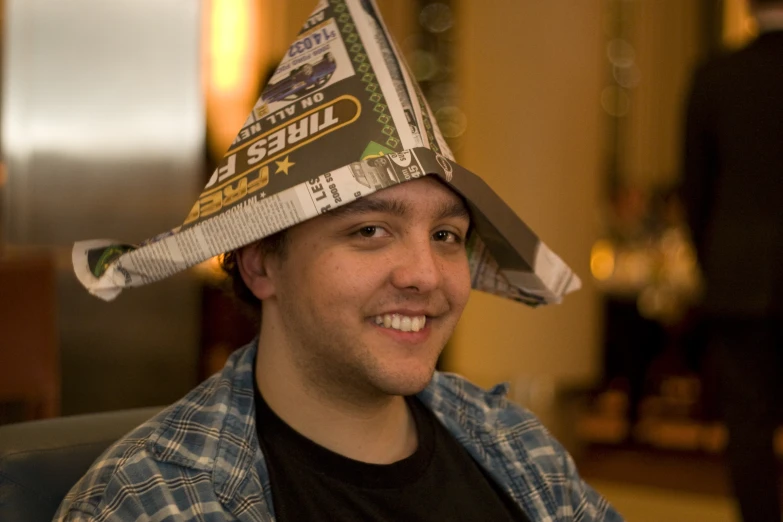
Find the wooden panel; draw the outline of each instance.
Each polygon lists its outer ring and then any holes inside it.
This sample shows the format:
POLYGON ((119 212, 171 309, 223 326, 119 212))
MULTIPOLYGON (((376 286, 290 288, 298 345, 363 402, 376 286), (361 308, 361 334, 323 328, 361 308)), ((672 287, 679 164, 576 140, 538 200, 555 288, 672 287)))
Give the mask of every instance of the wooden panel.
POLYGON ((60 407, 60 375, 59 352, 56 318, 56 291, 54 263, 52 259, 43 255, 24 256, 0 260, 0 403, 25 403, 24 416, 30 419, 58 416, 60 407))

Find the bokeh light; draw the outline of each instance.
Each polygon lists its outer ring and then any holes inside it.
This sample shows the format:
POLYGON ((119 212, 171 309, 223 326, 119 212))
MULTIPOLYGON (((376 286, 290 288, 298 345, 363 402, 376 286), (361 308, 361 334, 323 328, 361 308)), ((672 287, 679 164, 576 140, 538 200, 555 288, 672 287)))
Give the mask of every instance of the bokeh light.
POLYGON ((604 88, 601 94, 601 105, 605 112, 614 117, 621 117, 626 115, 630 109, 630 98, 625 90, 618 86, 613 86, 615 85, 604 88))
POLYGON ((613 275, 615 268, 615 252, 612 243, 606 240, 599 240, 593 245, 591 253, 590 262, 591 272, 594 278, 601 281, 607 280, 613 275))
POLYGON ((619 67, 629 67, 635 62, 635 51, 632 45, 623 39, 616 38, 609 41, 607 45, 607 57, 612 64, 619 67))
POLYGON ((410 58, 412 71, 417 81, 426 81, 432 79, 439 72, 439 64, 437 59, 434 54, 428 51, 417 49, 412 52, 410 58))
POLYGON ((439 109, 435 112, 435 116, 440 129, 444 137, 449 138, 455 138, 461 136, 465 131, 467 127, 467 118, 463 112, 457 106, 447 106, 439 109))
POLYGON ((419 23, 427 30, 434 33, 441 33, 451 28, 454 22, 452 11, 450 7, 443 3, 431 3, 422 9, 419 16, 419 23))

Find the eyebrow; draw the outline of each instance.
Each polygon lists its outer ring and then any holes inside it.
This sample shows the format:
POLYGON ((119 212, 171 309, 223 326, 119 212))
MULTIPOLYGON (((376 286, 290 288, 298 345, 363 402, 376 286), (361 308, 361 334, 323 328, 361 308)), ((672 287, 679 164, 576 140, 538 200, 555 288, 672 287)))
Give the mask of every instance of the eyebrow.
MULTIPOLYGON (((396 199, 374 199, 365 197, 357 200, 349 204, 338 207, 324 214, 334 218, 341 218, 355 215, 371 213, 384 213, 393 215, 397 217, 404 217, 409 211, 408 207, 403 201, 396 199)), ((464 218, 470 220, 470 214, 465 203, 460 197, 457 201, 452 201, 441 204, 435 216, 436 220, 452 218, 464 218)))
POLYGON ((470 220, 471 216, 466 204, 460 196, 458 200, 453 202, 442 204, 437 215, 436 219, 463 218, 470 220))
POLYGON ((346 217, 359 214, 376 213, 386 213, 401 217, 407 213, 406 205, 399 200, 373 199, 364 197, 348 204, 335 208, 324 215, 336 218, 346 217))

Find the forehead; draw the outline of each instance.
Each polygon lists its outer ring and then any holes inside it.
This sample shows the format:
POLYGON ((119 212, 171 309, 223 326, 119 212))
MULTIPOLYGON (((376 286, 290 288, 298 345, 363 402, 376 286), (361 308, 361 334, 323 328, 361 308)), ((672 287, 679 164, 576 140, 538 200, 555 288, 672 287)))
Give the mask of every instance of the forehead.
POLYGON ((379 191, 359 199, 351 203, 333 210, 321 216, 325 219, 332 219, 371 212, 392 214, 401 217, 459 217, 470 218, 467 206, 464 200, 457 194, 440 181, 429 175, 420 179, 406 182, 379 191))

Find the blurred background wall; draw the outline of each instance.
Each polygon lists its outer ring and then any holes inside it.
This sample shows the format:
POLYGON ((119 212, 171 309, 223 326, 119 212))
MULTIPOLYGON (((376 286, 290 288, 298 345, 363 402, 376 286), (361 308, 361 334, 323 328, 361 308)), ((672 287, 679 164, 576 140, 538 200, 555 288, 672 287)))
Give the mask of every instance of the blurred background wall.
MULTIPOLYGON (((110 305, 86 295, 71 274, 70 250, 73 240, 102 237, 139 241, 177 225, 249 111, 274 66, 311 11, 311 2, 260 0, 97 1, 6 0, 2 4, 2 168, 0 180, 0 260, 29 268, 25 276, 50 281, 48 315, 36 316, 36 306, 4 290, 5 321, 39 331, 49 331, 51 382, 60 378, 62 412, 70 413, 173 401, 219 365, 226 353, 252 336, 254 329, 216 289, 214 263, 155 285, 128 292, 110 305)), ((662 233, 676 224, 676 213, 659 204, 679 180, 682 109, 692 67, 715 47, 740 45, 754 33, 743 0, 609 0, 497 1, 490 4, 453 0, 378 0, 383 15, 421 85, 459 161, 482 175, 581 277, 584 288, 559 305, 533 310, 476 292, 441 364, 484 385, 510 379, 521 401, 531 390, 592 389, 606 381, 608 343, 617 306, 666 333, 688 302, 659 283, 671 275, 659 261, 662 237, 680 265, 693 269, 683 236, 662 233)))
MULTIPOLYGON (((100 410, 162 402, 184 392, 194 383, 198 319, 197 287, 187 275, 147 288, 107 305, 87 295, 72 275, 69 250, 74 240, 107 237, 139 242, 181 221, 201 184, 205 109, 200 79, 201 7, 194 1, 153 2, 77 0, 60 2, 10 0, 4 3, 2 111, 2 151, 8 179, 3 196, 2 236, 7 256, 44 255, 53 258, 56 273, 57 329, 62 375, 62 413, 100 410)), ((32 315, 26 329, 51 327, 32 315)), ((17 345, 1 347, 5 351, 27 349, 17 345)), ((3 292, 3 301, 20 299, 3 292)))
MULTIPOLYGON (((510 380, 515 398, 526 401, 544 418, 554 414, 559 391, 599 387, 606 376, 607 315, 616 315, 614 299, 637 315, 639 295, 661 277, 650 261, 659 255, 652 245, 659 231, 643 230, 639 255, 630 260, 634 284, 607 290, 599 251, 604 239, 615 234, 618 209, 622 227, 627 227, 625 206, 633 208, 640 223, 658 219, 652 202, 672 191, 679 180, 684 97, 694 65, 707 54, 719 4, 697 0, 616 1, 590 2, 564 0, 552 2, 499 1, 491 8, 476 2, 456 2, 457 35, 457 82, 467 123, 457 156, 467 167, 481 174, 582 278, 583 288, 560 305, 532 311, 477 292, 472 298, 446 357, 448 366, 484 385, 510 380), (626 203, 628 192, 640 203, 626 203)), ((622 353, 612 355, 623 374, 639 372, 634 365, 646 365, 630 353, 643 343, 646 329, 638 328, 634 338, 624 339, 622 353)), ((680 252, 685 271, 694 264, 683 246, 680 252)), ((666 294, 659 307, 676 305, 666 294)), ((614 276, 616 253, 613 249, 611 271, 614 276)))
MULTIPOLYGON (((702 416, 705 400, 700 354, 687 337, 687 311, 698 298, 698 271, 674 192, 679 179, 684 100, 694 65, 716 50, 742 45, 756 33, 744 0, 492 0, 377 0, 385 19, 420 84, 459 162, 482 176, 581 277, 583 288, 560 305, 534 310, 475 292, 440 365, 460 373, 485 386, 510 380, 514 399, 532 408, 583 460, 585 472, 673 488, 726 495, 721 469, 710 459, 722 449, 721 428, 702 416), (609 448, 631 465, 607 465, 587 447, 609 448), (693 458, 694 469, 683 469, 683 454, 693 458), (637 455, 624 452, 629 442, 642 448, 637 455), (672 464, 661 451, 675 451, 672 464)), ((215 261, 159 283, 127 292, 110 305, 88 295, 73 277, 69 250, 76 239, 111 238, 137 242, 180 224, 197 194, 252 107, 269 75, 313 8, 314 0, 113 0, 0 0, 2 43, 0 81, 0 422, 172 402, 222 365, 227 354, 254 336, 256 325, 226 297, 215 261)))
MULTIPOLYGON (((215 368, 226 353, 252 334, 252 329, 211 286, 215 265, 128 293, 107 305, 82 292, 71 273, 70 246, 77 239, 105 237, 139 241, 180 223, 196 193, 245 118, 275 64, 313 7, 309 3, 266 0, 220 0, 155 2, 79 0, 53 4, 44 0, 6 0, 3 5, 2 154, 0 245, 6 258, 36 254, 55 266, 56 367, 62 370, 62 406, 65 413, 172 401, 215 368)), ((641 201, 677 183, 682 102, 691 68, 717 38, 736 45, 749 32, 741 0, 717 4, 700 0, 626 0, 526 2, 499 0, 491 5, 467 1, 379 0, 382 13, 425 92, 460 162, 482 175, 580 276, 584 287, 561 305, 531 310, 476 292, 442 361, 443 368, 457 371, 484 385, 510 379, 522 398, 533 386, 548 390, 595 387, 605 377, 606 299, 616 293, 605 282, 623 272, 616 244, 603 242, 615 224, 616 202, 627 189, 641 201)), ((635 288, 623 296, 633 310, 640 290, 652 276, 643 254, 628 264, 635 288)))
POLYGON ((564 305, 532 310, 480 293, 473 294, 447 358, 449 365, 486 386, 500 381, 537 379, 591 381, 597 378, 599 370, 598 337, 600 321, 596 292, 589 278, 589 249, 599 232, 596 214, 601 183, 601 115, 598 103, 603 77, 601 21, 603 10, 600 2, 559 1, 555 2, 524 2, 504 1, 489 9, 485 3, 458 2, 457 19, 467 21, 459 26, 459 82, 467 127, 458 159, 492 185, 529 225, 579 274, 585 287, 565 300, 564 305))

